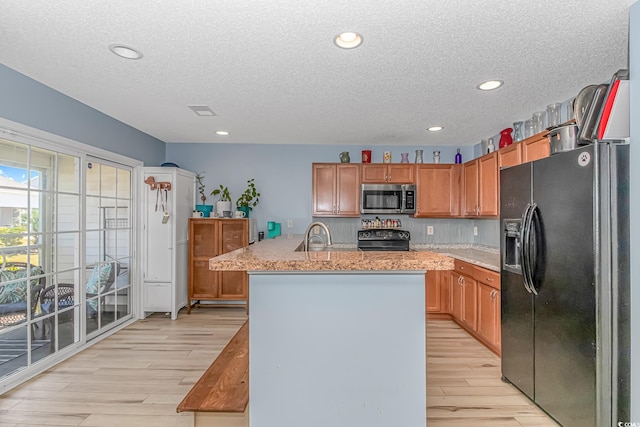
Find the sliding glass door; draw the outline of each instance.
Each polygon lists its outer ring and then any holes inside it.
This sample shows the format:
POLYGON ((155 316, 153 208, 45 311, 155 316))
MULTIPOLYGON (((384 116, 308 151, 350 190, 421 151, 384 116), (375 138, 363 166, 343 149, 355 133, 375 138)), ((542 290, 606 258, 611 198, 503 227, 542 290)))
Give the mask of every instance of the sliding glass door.
POLYGON ((86 333, 90 337, 101 332, 115 322, 130 315, 131 311, 131 288, 130 279, 132 230, 131 225, 131 168, 94 158, 88 158, 86 166, 86 214, 85 253, 87 280, 85 288, 86 310, 86 333))
POLYGON ((133 234, 131 223, 132 189, 132 171, 130 167, 87 156, 81 153, 66 152, 0 138, 0 381, 74 344, 80 344, 131 317, 131 286, 130 275, 133 234))

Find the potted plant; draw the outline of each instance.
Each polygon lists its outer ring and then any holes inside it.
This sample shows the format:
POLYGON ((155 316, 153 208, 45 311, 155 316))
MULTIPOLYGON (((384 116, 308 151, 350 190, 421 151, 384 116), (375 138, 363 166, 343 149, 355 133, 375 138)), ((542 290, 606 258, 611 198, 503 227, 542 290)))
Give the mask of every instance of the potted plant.
POLYGON ((216 211, 220 217, 224 216, 225 211, 231 212, 231 197, 227 186, 220 185, 220 186, 211 192, 211 195, 220 197, 216 204, 216 211))
POLYGON ((200 199, 202 202, 202 204, 196 204, 195 210, 203 213, 203 217, 209 217, 214 206, 206 204, 205 185, 203 181, 204 177, 204 172, 200 172, 196 174, 196 179, 198 191, 200 194, 200 199))
POLYGON ((236 204, 237 209, 244 212, 247 219, 249 216, 249 211, 259 203, 259 197, 262 195, 257 190, 255 186, 254 180, 253 178, 247 181, 247 188, 241 196, 237 199, 236 204))

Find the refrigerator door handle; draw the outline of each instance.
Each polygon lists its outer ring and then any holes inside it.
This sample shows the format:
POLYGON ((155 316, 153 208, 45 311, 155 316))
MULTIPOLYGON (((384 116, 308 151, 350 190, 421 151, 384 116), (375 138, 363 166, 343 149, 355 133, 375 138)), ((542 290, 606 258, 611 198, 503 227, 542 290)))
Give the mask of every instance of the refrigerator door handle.
POLYGON ((531 209, 533 207, 528 203, 523 213, 522 222, 522 226, 520 232, 520 242, 519 246, 521 265, 523 281, 524 286, 528 293, 532 293, 529 283, 528 278, 528 266, 527 262, 528 256, 528 248, 526 244, 526 231, 527 223, 531 209))
POLYGON ((530 222, 528 226, 528 231, 529 235, 527 241, 529 256, 528 264, 529 276, 529 285, 531 290, 534 295, 538 295, 538 289, 536 286, 533 273, 536 268, 537 262, 536 257, 538 253, 538 245, 541 239, 537 238, 538 234, 540 221, 539 210, 538 206, 534 202, 530 215, 530 222))
POLYGON ((537 204, 533 203, 527 210, 527 215, 523 227, 524 242, 523 243, 523 273, 529 292, 537 296, 537 292, 534 285, 533 272, 534 267, 531 253, 532 251, 532 230, 534 217, 537 217, 537 211, 538 209, 537 204))

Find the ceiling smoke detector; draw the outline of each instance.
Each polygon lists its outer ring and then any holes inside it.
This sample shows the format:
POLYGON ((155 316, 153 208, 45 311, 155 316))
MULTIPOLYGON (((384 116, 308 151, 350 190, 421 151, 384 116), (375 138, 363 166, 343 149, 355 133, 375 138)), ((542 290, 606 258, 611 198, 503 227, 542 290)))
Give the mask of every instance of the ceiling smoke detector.
POLYGON ((345 49, 352 49, 357 47, 361 45, 363 40, 362 36, 360 34, 353 32, 344 32, 334 37, 334 43, 339 47, 345 49))
POLYGON ((109 50, 116 55, 126 59, 135 60, 143 58, 143 54, 135 48, 121 44, 109 44, 109 50))

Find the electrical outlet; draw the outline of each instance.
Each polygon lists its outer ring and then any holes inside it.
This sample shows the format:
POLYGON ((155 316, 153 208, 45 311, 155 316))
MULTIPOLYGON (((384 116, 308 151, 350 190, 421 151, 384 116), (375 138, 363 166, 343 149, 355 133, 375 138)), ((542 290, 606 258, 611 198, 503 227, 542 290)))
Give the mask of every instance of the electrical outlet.
POLYGON ((287 219, 287 228, 293 228, 293 219, 287 219))
POLYGON ((476 236, 478 235, 478 231, 477 226, 474 226, 473 229, 473 235, 476 236))
POLYGON ((432 226, 428 226, 427 229, 427 234, 429 235, 433 235, 434 233, 434 227, 432 226))

